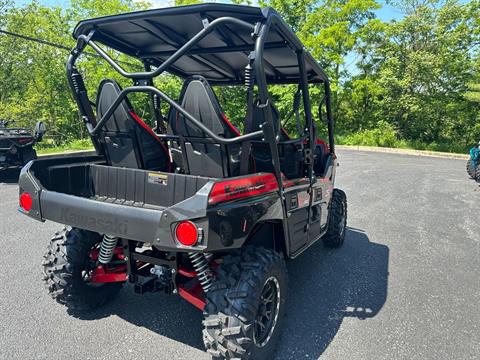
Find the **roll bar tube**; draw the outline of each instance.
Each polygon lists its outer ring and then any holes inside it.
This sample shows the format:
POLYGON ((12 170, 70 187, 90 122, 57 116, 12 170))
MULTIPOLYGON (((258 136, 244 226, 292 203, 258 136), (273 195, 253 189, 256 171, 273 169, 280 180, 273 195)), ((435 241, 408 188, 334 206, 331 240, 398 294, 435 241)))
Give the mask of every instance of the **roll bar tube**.
MULTIPOLYGON (((287 212, 280 163, 278 147, 277 143, 279 138, 273 125, 273 121, 272 110, 268 103, 269 97, 267 86, 266 76, 263 64, 264 50, 266 40, 271 26, 272 16, 266 16, 266 21, 260 25, 258 36, 255 42, 255 59, 253 63, 258 92, 260 103, 266 122, 262 128, 265 135, 265 139, 269 146, 271 154, 274 173, 278 186, 278 193, 282 201, 282 212, 285 220, 287 217, 287 212)), ((281 221, 285 236, 285 242, 286 254, 290 253, 290 245, 288 224, 287 221, 281 221)))
MULTIPOLYGON (((316 65, 314 70, 320 75, 325 87, 327 119, 328 133, 330 150, 333 154, 335 152, 334 129, 334 121, 332 113, 331 102, 331 95, 330 82, 327 75, 324 71, 317 63, 308 52, 305 52, 302 44, 292 34, 286 33, 284 34, 295 47, 297 52, 302 52, 303 61, 299 60, 299 64, 302 61, 305 66, 305 61, 307 57, 312 59, 316 65)), ((284 23, 284 20, 272 9, 268 7, 266 16, 270 21, 270 26, 275 25, 280 23, 284 23)), ((304 81, 308 88, 307 80, 305 76, 304 81)))
POLYGON ((283 186, 278 148, 277 143, 279 138, 278 133, 275 133, 275 127, 273 123, 273 119, 271 106, 269 106, 269 96, 267 86, 266 76, 263 64, 264 58, 264 47, 271 23, 271 17, 267 17, 267 21, 261 24, 255 44, 255 59, 253 64, 255 73, 255 79, 257 83, 260 104, 256 106, 262 107, 263 114, 267 125, 262 128, 265 134, 265 140, 268 142, 272 157, 274 172, 279 188, 280 194, 283 190, 283 186))
POLYGON ((117 98, 94 128, 89 128, 88 130, 91 135, 96 135, 110 118, 123 100, 130 93, 142 92, 147 93, 155 93, 179 112, 189 121, 191 122, 215 141, 221 144, 231 144, 253 139, 263 136, 263 131, 261 130, 240 136, 233 138, 226 138, 222 136, 219 136, 214 133, 184 109, 176 102, 164 93, 153 86, 133 86, 123 89, 117 98))
POLYGON ((330 102, 331 96, 331 92, 330 87, 328 82, 325 82, 326 105, 327 117, 327 122, 329 138, 330 150, 333 153, 335 153, 334 128, 334 122, 332 114, 331 104, 330 102))
POLYGON ((83 42, 88 44, 118 72, 124 77, 134 79, 143 79, 152 78, 158 76, 182 56, 186 54, 189 49, 191 48, 221 24, 228 23, 236 24, 252 30, 254 29, 254 25, 239 19, 231 17, 222 17, 216 19, 210 23, 181 47, 177 51, 158 67, 154 71, 148 72, 133 72, 131 73, 126 71, 116 62, 100 47, 91 39, 91 35, 88 36, 84 35, 80 35, 77 40, 78 42, 83 42))
MULTIPOLYGON (((256 26, 240 19, 229 17, 222 17, 216 19, 207 25, 198 33, 176 51, 153 71, 135 72, 127 72, 100 47, 92 39, 94 35, 94 30, 87 35, 82 34, 77 39, 77 45, 72 51, 67 64, 67 71, 69 82, 74 64, 84 49, 87 43, 118 72, 125 77, 138 80, 152 79, 162 73, 196 44, 221 24, 226 23, 232 23, 255 31, 256 26)), ((135 86, 124 90, 95 127, 87 121, 87 127, 90 134, 94 136, 105 123, 129 92, 146 92, 155 93, 171 105, 213 139, 222 144, 234 143, 257 138, 264 134, 266 138, 271 138, 266 133, 266 129, 235 138, 229 139, 216 135, 207 128, 168 96, 152 86, 135 86)), ((265 106, 264 113, 268 125, 274 133, 273 120, 270 107, 266 105, 269 98, 266 83, 266 76, 262 65, 263 61, 263 50, 265 46, 266 38, 272 24, 283 21, 274 10, 268 9, 265 22, 258 24, 261 26, 258 37, 255 42, 256 63, 260 66, 255 66, 256 77, 261 105, 265 106)), ((321 76, 324 77, 327 100, 326 102, 330 149, 334 152, 333 123, 330 101, 330 91, 327 76, 321 76)), ((278 134, 274 134, 273 141, 271 148, 275 172, 280 183, 280 175, 278 151, 276 144, 278 134)), ((303 47, 293 36, 287 36, 297 50, 303 52, 303 47)), ((85 116, 85 111, 80 110, 85 116)))

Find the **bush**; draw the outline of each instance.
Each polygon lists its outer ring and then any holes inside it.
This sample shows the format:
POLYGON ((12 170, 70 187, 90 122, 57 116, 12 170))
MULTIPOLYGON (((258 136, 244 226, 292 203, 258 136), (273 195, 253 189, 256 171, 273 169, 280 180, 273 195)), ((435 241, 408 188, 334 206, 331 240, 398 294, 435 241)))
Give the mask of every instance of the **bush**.
POLYGON ((434 142, 426 143, 416 140, 409 140, 399 139, 399 135, 397 131, 392 125, 385 121, 379 121, 374 129, 366 129, 355 133, 336 137, 336 143, 344 145, 371 146, 398 148, 404 148, 420 150, 439 151, 443 152, 462 153, 468 152, 468 148, 461 144, 458 144, 446 141, 441 143, 434 142))
POLYGON ((356 133, 348 135, 342 138, 341 138, 340 142, 346 145, 376 146, 387 147, 397 147, 398 139, 398 134, 396 130, 392 125, 387 122, 382 120, 377 123, 375 129, 362 130, 356 133))

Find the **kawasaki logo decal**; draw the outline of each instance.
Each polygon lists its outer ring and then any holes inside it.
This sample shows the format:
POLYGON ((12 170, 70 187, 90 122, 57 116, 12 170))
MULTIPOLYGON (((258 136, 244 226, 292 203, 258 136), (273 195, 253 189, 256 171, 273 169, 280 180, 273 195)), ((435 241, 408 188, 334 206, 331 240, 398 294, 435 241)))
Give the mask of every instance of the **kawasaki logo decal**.
POLYGON ((60 218, 65 224, 69 225, 74 224, 79 227, 100 230, 105 233, 119 235, 126 235, 128 232, 128 220, 120 220, 116 218, 113 220, 108 220, 99 218, 92 216, 77 214, 72 212, 66 208, 61 208, 60 218))

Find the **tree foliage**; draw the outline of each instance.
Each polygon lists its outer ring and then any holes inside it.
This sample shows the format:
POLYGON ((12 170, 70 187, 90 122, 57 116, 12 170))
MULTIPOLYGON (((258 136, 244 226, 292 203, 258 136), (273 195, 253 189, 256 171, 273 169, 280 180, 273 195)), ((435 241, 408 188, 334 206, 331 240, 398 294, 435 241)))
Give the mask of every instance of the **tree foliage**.
MULTIPOLYGON (((341 138, 358 143, 362 137, 383 139, 369 142, 395 144, 393 140, 431 147, 463 147, 480 139, 480 50, 480 0, 463 1, 451 0, 392 0, 387 2, 403 13, 401 20, 384 22, 376 17, 376 11, 382 6, 378 0, 260 0, 261 6, 272 6, 279 11, 330 77, 333 95, 332 99, 337 131, 341 138)), ((26 125, 38 120, 45 120, 56 142, 85 137, 85 131, 69 92, 65 76, 65 62, 68 54, 66 50, 0 34, 0 118, 14 119, 26 125)), ((72 0, 64 7, 45 7, 35 0, 23 5, 16 5, 12 0, 0 0, 0 29, 37 38, 71 48, 74 44, 71 33, 76 23, 82 19, 143 9, 151 7, 148 1, 126 0, 72 0)), ((126 87, 128 81, 122 78, 101 59, 84 55, 79 64, 85 76, 88 89, 93 99, 99 82, 104 78, 115 78, 126 87)), ((228 115, 240 126, 245 113, 243 90, 238 88, 225 87, 215 89, 228 115)), ((270 91, 283 117, 290 112, 296 86, 272 86, 270 91)), ((173 97, 177 96, 182 83, 180 79, 165 74, 156 80, 156 85, 173 97)), ((139 68, 141 64, 123 55, 107 49, 110 54, 130 69, 139 68)), ((139 112, 148 117, 150 108, 141 96, 135 96, 133 100, 139 112)), ((322 95, 318 88, 311 88, 313 103, 317 103, 322 95)), ((175 0, 171 4, 182 5, 202 2, 199 0, 175 0)), ((287 126, 290 131, 295 131, 295 122, 287 126)), ((250 1, 235 0, 234 3, 250 4, 250 1)), ((168 111, 164 104, 164 114, 168 111)))

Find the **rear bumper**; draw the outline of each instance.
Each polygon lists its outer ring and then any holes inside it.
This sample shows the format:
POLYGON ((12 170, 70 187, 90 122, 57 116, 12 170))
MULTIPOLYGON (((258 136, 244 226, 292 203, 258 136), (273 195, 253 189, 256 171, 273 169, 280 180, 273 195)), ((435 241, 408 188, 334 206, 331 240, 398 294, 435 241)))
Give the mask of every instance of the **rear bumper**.
POLYGON ((40 199, 41 217, 52 221, 100 233, 123 238, 145 242, 152 242, 157 238, 166 238, 170 235, 163 233, 160 221, 162 217, 163 211, 139 208, 110 203, 54 192, 43 190, 40 194, 40 199))
POLYGON ((30 162, 22 169, 19 180, 20 193, 28 192, 32 198, 32 209, 27 212, 19 207, 19 211, 30 217, 40 221, 48 220, 71 226, 117 237, 151 244, 166 251, 204 251, 207 247, 207 237, 193 247, 186 247, 176 242, 173 235, 174 228, 178 222, 185 220, 192 220, 201 228, 208 229, 207 208, 208 196, 212 183, 208 183, 193 196, 170 207, 150 206, 137 206, 110 199, 99 199, 72 195, 45 189, 31 170, 33 162, 30 162))

